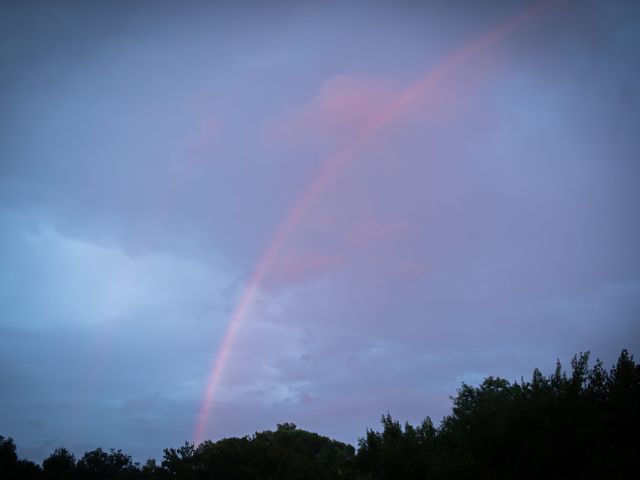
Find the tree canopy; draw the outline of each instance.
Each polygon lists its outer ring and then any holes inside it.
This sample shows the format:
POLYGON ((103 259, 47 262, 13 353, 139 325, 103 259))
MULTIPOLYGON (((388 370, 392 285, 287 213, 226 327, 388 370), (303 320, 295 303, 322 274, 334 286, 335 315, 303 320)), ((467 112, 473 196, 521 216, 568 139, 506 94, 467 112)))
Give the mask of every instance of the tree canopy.
POLYGON ((286 479, 307 480, 350 479, 354 480, 419 479, 537 479, 543 477, 564 479, 635 478, 640 456, 640 367, 624 349, 614 366, 608 372, 599 360, 589 367, 589 352, 573 356, 570 374, 564 371, 559 360, 553 373, 545 377, 537 368, 530 379, 512 383, 504 379, 489 377, 476 387, 463 383, 453 398, 452 412, 436 427, 428 416, 420 425, 401 424, 388 413, 381 417, 381 430, 367 429, 356 447, 298 428, 292 423, 279 424, 274 432, 270 430, 239 438, 235 437, 165 449, 161 464, 150 458, 142 467, 120 450, 104 451, 100 448, 87 452, 79 459, 63 447, 58 448, 39 465, 17 457, 14 440, 0 436, 0 475, 5 479, 80 480, 213 480, 286 479))

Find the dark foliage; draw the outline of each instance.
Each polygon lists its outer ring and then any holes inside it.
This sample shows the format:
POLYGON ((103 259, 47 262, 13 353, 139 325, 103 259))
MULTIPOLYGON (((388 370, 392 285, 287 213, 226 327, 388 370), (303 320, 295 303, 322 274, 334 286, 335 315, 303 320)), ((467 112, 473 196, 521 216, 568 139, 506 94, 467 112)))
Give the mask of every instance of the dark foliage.
POLYGON ((554 374, 546 377, 536 369, 531 380, 511 383, 503 379, 488 377, 478 388, 463 384, 453 399, 453 413, 444 419, 439 429, 434 430, 428 417, 419 430, 406 425, 404 431, 388 415, 382 417, 383 433, 369 431, 360 442, 357 458, 359 468, 365 478, 378 479, 404 478, 409 479, 537 479, 541 478, 570 479, 638 478, 640 452, 640 368, 625 349, 609 373, 598 360, 593 368, 588 367, 589 353, 573 357, 571 374, 567 376, 558 361, 554 374))
POLYGON ((43 461, 42 467, 45 477, 51 480, 63 480, 71 478, 75 475, 76 461, 74 455, 65 448, 61 447, 56 449, 50 456, 43 461))
POLYGON ((382 431, 368 430, 358 443, 357 453, 352 446, 300 429, 289 423, 278 425, 276 431, 266 431, 242 438, 226 438, 215 442, 207 441, 197 446, 187 443, 181 447, 165 449, 161 465, 151 459, 142 467, 120 450, 92 450, 78 460, 65 448, 57 448, 40 466, 17 458, 14 440, 0 436, 0 475, 2 479, 85 480, 203 480, 294 479, 298 480, 359 479, 536 479, 540 478, 571 479, 636 478, 640 469, 640 367, 624 349, 615 366, 607 372, 599 360, 590 369, 588 353, 574 356, 569 376, 558 363, 553 374, 545 376, 536 368, 531 380, 512 383, 500 378, 487 377, 478 388, 463 384, 454 398, 452 413, 436 428, 428 416, 419 426, 402 425, 388 414, 381 416, 382 431))
POLYGON ((26 460, 19 460, 16 453, 16 448, 15 444, 11 438, 6 438, 0 435, 0 478, 9 480, 28 479, 40 479, 42 475, 41 467, 30 461, 26 460))

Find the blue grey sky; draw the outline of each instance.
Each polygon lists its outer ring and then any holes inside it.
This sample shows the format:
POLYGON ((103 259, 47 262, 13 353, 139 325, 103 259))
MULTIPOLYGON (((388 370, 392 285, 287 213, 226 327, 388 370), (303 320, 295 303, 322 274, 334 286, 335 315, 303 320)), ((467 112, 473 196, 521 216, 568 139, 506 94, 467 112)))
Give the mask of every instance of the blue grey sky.
POLYGON ((207 411, 204 434, 212 439, 249 434, 285 421, 352 444, 387 411, 402 421, 438 420, 450 410, 450 397, 462 382, 476 383, 489 374, 515 380, 586 350, 610 364, 623 347, 637 354, 640 343, 640 88, 640 8, 636 1, 392 2, 278 3, 196 2, 2 2, 0 14, 0 434, 15 438, 20 456, 39 461, 61 444, 79 455, 93 447, 120 448, 142 461, 193 438, 211 370, 238 304, 246 304, 207 411), (362 135, 375 118, 385 118, 375 130, 362 135), (265 255, 278 237, 276 252, 265 263, 265 255))

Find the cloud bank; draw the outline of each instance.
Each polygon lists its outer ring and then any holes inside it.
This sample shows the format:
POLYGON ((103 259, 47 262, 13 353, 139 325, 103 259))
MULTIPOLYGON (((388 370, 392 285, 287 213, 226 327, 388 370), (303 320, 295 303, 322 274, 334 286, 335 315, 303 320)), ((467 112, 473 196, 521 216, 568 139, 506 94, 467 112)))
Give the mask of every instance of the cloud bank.
MULTIPOLYGON (((2 93, 0 97, 0 326, 1 434, 14 436, 23 456, 40 460, 62 443, 77 453, 97 446, 122 448, 142 460, 191 437, 210 366, 251 273, 292 208, 327 165, 391 102, 462 47, 529 6, 528 2, 449 5, 445 3, 258 7, 242 11, 230 4, 177 6, 140 3, 128 14, 113 6, 3 5, 2 93)), ((492 374, 514 379, 585 349, 610 362, 622 347, 638 350, 639 338, 640 258, 638 136, 638 8, 633 3, 553 2, 549 9, 450 70, 356 148, 323 185, 283 241, 240 328, 215 397, 206 433, 214 438, 246 434, 286 421, 351 443, 384 412, 412 421, 446 414, 454 388, 492 374)))

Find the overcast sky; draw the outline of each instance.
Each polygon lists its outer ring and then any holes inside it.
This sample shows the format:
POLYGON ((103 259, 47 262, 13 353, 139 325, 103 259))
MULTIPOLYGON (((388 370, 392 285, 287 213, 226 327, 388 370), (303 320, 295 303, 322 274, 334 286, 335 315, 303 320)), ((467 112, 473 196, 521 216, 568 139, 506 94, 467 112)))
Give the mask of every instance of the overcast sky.
POLYGON ((634 1, 440 2, 197 3, 193 2, 3 2, 0 8, 0 435, 14 437, 20 456, 39 461, 61 444, 79 455, 93 447, 120 448, 142 461, 193 438, 208 380, 233 315, 239 327, 228 341, 214 393, 204 407, 203 434, 210 438, 245 435, 286 421, 353 444, 388 411, 401 421, 418 422, 428 414, 437 422, 450 410, 450 397, 463 382, 476 384, 489 374, 517 381, 537 367, 550 373, 558 357, 566 363, 574 353, 587 350, 610 365, 623 347, 637 354, 640 346, 640 4, 634 1))

